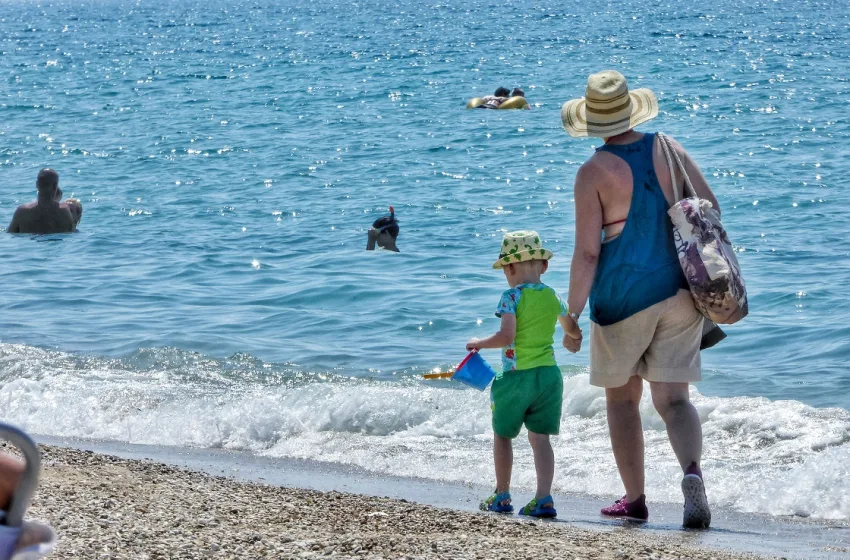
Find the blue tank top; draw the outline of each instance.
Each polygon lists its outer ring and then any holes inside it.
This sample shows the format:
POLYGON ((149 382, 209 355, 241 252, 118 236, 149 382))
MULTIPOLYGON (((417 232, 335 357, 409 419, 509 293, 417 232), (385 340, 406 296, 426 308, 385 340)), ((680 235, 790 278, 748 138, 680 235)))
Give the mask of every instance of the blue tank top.
POLYGON ((590 296, 590 318, 603 327, 618 322, 675 295, 679 289, 687 289, 688 285, 679 263, 673 240, 672 224, 667 214, 669 206, 656 176, 653 163, 653 145, 656 134, 645 134, 640 140, 627 145, 605 145, 597 149, 620 157, 629 165, 633 178, 632 198, 628 216, 621 234, 609 242, 602 244, 596 273, 590 296))

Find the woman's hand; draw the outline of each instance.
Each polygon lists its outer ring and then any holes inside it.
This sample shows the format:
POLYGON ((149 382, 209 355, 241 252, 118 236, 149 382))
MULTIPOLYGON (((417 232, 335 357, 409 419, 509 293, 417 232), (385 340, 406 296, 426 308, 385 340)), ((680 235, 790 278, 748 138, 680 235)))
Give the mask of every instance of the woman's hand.
POLYGON ((466 349, 468 351, 474 351, 481 350, 480 339, 476 338, 472 338, 467 342, 466 349))
POLYGON ((563 339, 563 345, 569 352, 576 353, 580 350, 583 337, 583 333, 573 317, 567 315, 564 327, 565 333, 563 339))

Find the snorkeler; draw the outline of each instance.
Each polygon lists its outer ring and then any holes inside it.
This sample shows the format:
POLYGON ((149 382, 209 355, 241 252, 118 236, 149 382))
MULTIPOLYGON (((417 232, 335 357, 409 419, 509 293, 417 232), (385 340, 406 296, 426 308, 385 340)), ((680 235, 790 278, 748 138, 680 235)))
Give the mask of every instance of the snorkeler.
POLYGON ((374 250, 376 245, 382 249, 396 252, 400 252, 396 245, 396 241, 399 234, 399 226, 394 214, 394 208, 390 205, 390 215, 382 217, 374 221, 368 232, 368 238, 366 250, 374 250))

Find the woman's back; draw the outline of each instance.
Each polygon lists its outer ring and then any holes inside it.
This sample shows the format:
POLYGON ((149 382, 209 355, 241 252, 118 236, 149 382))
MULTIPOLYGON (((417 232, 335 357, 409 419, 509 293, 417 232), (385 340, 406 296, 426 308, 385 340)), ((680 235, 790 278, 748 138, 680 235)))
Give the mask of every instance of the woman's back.
POLYGON ((667 193, 661 185, 655 169, 654 156, 655 134, 635 134, 629 142, 618 144, 604 144, 594 156, 597 164, 605 169, 608 179, 598 190, 603 213, 603 223, 606 239, 600 250, 599 263, 590 297, 591 320, 603 326, 615 323, 674 295, 680 289, 688 287, 681 271, 672 238, 672 226, 666 213, 672 199, 672 190, 668 172, 666 179, 667 193))

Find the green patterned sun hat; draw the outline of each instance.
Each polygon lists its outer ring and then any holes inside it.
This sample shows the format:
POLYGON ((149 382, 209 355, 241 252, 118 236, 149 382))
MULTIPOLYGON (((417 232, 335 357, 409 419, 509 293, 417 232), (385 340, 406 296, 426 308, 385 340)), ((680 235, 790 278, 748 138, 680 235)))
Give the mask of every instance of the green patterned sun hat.
POLYGON ((550 260, 553 256, 552 251, 543 248, 540 237, 536 231, 517 231, 505 234, 502 242, 500 254, 498 259, 493 265, 493 269, 502 269, 505 265, 535 260, 550 260))

